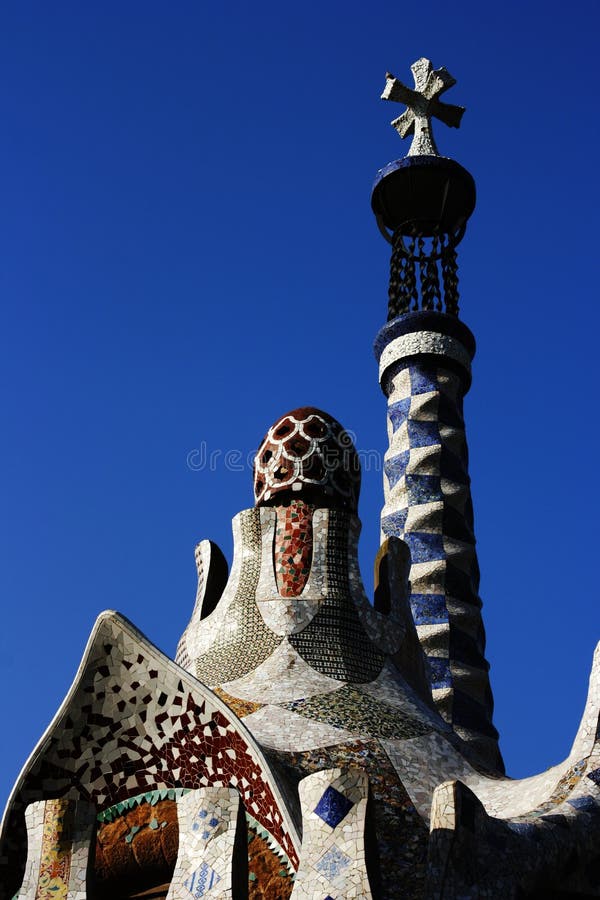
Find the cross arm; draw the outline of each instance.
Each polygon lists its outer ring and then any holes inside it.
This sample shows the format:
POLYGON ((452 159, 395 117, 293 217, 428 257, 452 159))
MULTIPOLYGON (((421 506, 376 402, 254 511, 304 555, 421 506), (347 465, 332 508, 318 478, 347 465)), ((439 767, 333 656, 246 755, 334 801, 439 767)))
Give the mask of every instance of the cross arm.
POLYGON ((466 107, 448 104, 435 100, 431 102, 430 110, 430 114, 437 118, 445 124, 450 127, 458 128, 466 107))
POLYGON ((391 124, 399 134, 402 139, 414 132, 415 120, 415 115, 411 109, 407 109, 405 112, 391 122, 391 124))
POLYGON ((444 66, 429 72, 423 92, 423 95, 429 100, 440 95, 456 84, 456 80, 448 71, 444 66))
POLYGON ((421 95, 415 91, 409 88, 389 72, 386 75, 386 83, 382 94, 381 99, 403 103, 412 108, 421 101, 421 95))

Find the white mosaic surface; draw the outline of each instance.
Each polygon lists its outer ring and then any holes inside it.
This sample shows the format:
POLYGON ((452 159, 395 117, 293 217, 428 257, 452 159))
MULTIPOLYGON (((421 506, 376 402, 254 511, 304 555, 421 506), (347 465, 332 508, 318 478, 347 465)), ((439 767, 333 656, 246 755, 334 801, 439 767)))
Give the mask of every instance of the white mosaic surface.
POLYGON ((388 704, 409 716, 430 724, 432 729, 439 729, 450 731, 450 726, 441 720, 434 710, 418 697, 398 672, 396 666, 388 659, 378 678, 363 688, 365 693, 388 704))
POLYGON ((467 372, 471 372, 471 360, 468 353, 460 342, 454 338, 437 332, 420 331, 400 336, 391 341, 382 353, 380 360, 380 379, 392 363, 399 359, 420 354, 432 354, 442 356, 447 356, 461 364, 467 372))
POLYGON ((344 772, 339 768, 316 773, 302 780, 299 787, 303 818, 303 844, 300 865, 291 900, 322 900, 327 896, 343 898, 372 898, 367 872, 364 841, 365 820, 368 792, 368 783, 365 773, 359 770, 352 770, 344 772), (333 810, 330 815, 330 825, 318 812, 327 790, 337 792, 347 802, 348 810, 340 819, 340 813, 333 810))
POLYGON ((64 802, 69 812, 69 824, 56 835, 57 841, 53 840, 53 828, 46 832, 45 821, 48 811, 52 814, 55 801, 39 801, 29 804, 25 812, 25 819, 27 831, 27 859, 23 883, 14 900, 50 900, 53 896, 59 900, 86 900, 90 850, 95 833, 96 809, 84 800, 75 798, 64 802))
POLYGON ((35 900, 37 891, 41 860, 43 832, 45 801, 41 800, 30 804, 25 811, 25 819, 27 831, 27 859, 23 883, 19 892, 16 896, 20 900, 35 900))
MULTIPOLYGON (((304 751, 346 742, 357 736, 356 730, 349 731, 309 719, 292 711, 275 706, 266 706, 244 718, 244 722, 262 746, 285 751, 304 751)), ((358 733, 359 738, 367 735, 358 733)))
MULTIPOLYGON (((205 587, 204 572, 199 567, 199 580, 197 596, 192 618, 184 633, 187 656, 191 661, 208 650, 213 640, 213 631, 225 622, 228 608, 234 599, 238 586, 244 558, 249 554, 241 539, 241 519, 244 512, 240 512, 232 519, 232 527, 234 547, 233 560, 226 587, 216 609, 206 620, 200 620, 199 615, 202 593, 205 587), (211 623, 208 628, 204 627, 207 623, 211 623)), ((206 559, 205 554, 202 550, 202 560, 206 559)), ((202 549, 203 541, 200 545, 202 549)))
POLYGON ((569 759, 576 759, 585 757, 593 752, 597 752, 598 740, 600 733, 600 642, 595 649, 589 683, 588 695, 581 722, 570 754, 569 759))
POLYGON ((421 736, 403 741, 389 740, 381 741, 392 763, 417 810, 425 820, 429 821, 433 793, 438 785, 449 778, 459 778, 464 781, 470 775, 475 775, 474 771, 467 761, 452 747, 444 737, 436 733, 421 736))
POLYGON ((77 799, 73 801, 75 807, 73 832, 71 848, 71 865, 68 900, 87 900, 87 882, 90 852, 93 848, 93 840, 95 836, 96 814, 96 807, 81 799, 77 799))
POLYGON ((340 687, 340 681, 322 674, 313 669, 285 639, 267 659, 248 675, 220 685, 229 694, 249 701, 266 704, 288 702, 298 698, 300 689, 302 697, 308 697, 318 694, 323 694, 336 690, 340 687))
POLYGON ((210 898, 230 898, 232 894, 232 876, 233 854, 238 813, 240 803, 238 791, 226 787, 216 788, 199 788, 177 799, 177 813, 179 825, 179 850, 175 869, 166 900, 190 900, 190 896, 194 898, 201 898, 210 893, 210 898))
POLYGON ((188 636, 192 636, 199 626, 202 619, 203 604, 206 593, 213 552, 210 540, 202 540, 195 548, 194 554, 198 579, 196 597, 190 621, 183 633, 178 644, 175 661, 184 668, 189 668, 191 663, 190 652, 194 654, 195 644, 188 645, 188 636))

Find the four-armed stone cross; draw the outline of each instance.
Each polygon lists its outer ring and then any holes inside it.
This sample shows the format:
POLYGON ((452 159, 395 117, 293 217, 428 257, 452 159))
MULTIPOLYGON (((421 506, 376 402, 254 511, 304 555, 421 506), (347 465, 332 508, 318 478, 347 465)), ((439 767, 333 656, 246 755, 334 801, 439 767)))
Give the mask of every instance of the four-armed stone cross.
POLYGON ((401 116, 391 122, 402 138, 414 132, 414 137, 407 156, 439 155, 433 136, 430 123, 431 117, 435 116, 449 126, 458 128, 465 108, 443 103, 437 98, 457 82, 444 67, 434 70, 431 61, 423 57, 416 61, 411 67, 415 83, 415 90, 410 89, 388 72, 386 76, 386 85, 382 95, 382 99, 405 103, 408 108, 401 116))

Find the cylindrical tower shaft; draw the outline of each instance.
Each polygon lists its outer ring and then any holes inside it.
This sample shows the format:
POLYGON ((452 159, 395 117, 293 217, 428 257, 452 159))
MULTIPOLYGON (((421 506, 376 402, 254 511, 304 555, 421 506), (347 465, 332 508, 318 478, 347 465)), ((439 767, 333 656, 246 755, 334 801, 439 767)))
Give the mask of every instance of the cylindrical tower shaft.
POLYGON ((417 631, 427 661, 434 700, 440 712, 480 758, 495 768, 501 766, 497 732, 491 722, 493 703, 488 674, 489 666, 484 656, 485 638, 479 595, 479 570, 476 556, 467 449, 463 413, 463 398, 470 384, 470 362, 476 346, 469 330, 457 320, 442 313, 418 312, 399 317, 383 328, 376 341, 382 387, 387 397, 389 446, 385 456, 384 477, 385 504, 381 516, 382 539, 393 536, 403 539, 411 551, 411 607, 417 631))

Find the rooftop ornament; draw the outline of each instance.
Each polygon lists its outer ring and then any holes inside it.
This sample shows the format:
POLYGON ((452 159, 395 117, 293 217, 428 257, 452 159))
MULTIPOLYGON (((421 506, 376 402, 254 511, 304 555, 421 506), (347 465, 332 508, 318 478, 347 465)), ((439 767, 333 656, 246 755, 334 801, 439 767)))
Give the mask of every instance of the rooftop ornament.
POLYGON ((382 99, 406 104, 407 109, 391 123, 402 138, 414 135, 408 154, 403 158, 390 163, 378 172, 372 192, 372 207, 381 232, 393 248, 390 271, 388 319, 392 320, 409 312, 432 311, 458 316, 458 283, 456 247, 464 235, 467 221, 475 206, 475 186, 471 175, 453 159, 440 156, 432 132, 431 119, 435 117, 450 127, 459 127, 465 108, 441 102, 440 96, 457 82, 446 68, 433 69, 431 61, 422 57, 411 66, 415 85, 413 90, 388 72, 382 99))
POLYGON ((422 57, 411 66, 415 84, 414 90, 407 87, 390 73, 386 73, 386 85, 380 99, 404 103, 409 108, 391 123, 402 139, 413 134, 413 140, 407 156, 440 156, 431 129, 431 118, 435 117, 450 127, 459 128, 465 107, 442 103, 438 97, 457 83, 444 66, 434 71, 431 61, 422 57))

